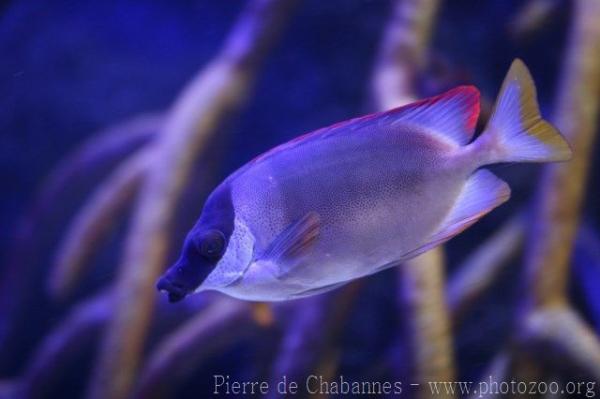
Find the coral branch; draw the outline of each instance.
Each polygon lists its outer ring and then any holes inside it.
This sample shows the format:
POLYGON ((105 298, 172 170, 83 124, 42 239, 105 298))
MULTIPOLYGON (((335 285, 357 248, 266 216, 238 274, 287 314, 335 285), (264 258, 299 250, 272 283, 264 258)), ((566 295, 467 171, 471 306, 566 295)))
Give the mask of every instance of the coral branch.
MULTIPOLYGON (((573 159, 567 163, 550 165, 545 168, 540 184, 533 219, 533 227, 527 243, 526 269, 527 287, 520 322, 526 342, 538 343, 537 358, 543 358, 549 353, 561 352, 561 358, 567 357, 574 363, 596 378, 600 378, 600 343, 589 327, 569 308, 567 291, 570 269, 570 259, 578 226, 592 147, 597 129, 600 81, 600 26, 596 23, 600 17, 600 2, 580 0, 575 3, 574 18, 567 51, 554 117, 556 125, 568 139, 573 149, 573 159)), ((540 372, 534 367, 529 367, 534 374, 540 372)))
POLYGON ((600 26, 596 23, 600 17, 600 1, 577 0, 575 4, 574 19, 567 48, 554 116, 555 124, 568 140, 573 148, 573 159, 567 163, 547 165, 543 171, 534 208, 532 227, 526 243, 526 286, 524 290, 523 307, 518 319, 519 327, 514 338, 519 345, 512 351, 516 360, 515 373, 522 379, 529 380, 542 378, 545 371, 541 369, 539 359, 548 360, 549 356, 555 356, 554 365, 561 369, 560 363, 567 360, 596 379, 600 379, 600 343, 593 332, 568 304, 567 288, 569 279, 571 254, 578 225, 592 147, 597 129, 600 81, 600 26), (519 349, 528 349, 529 345, 535 347, 531 354, 519 349))
POLYGON ((245 100, 259 63, 282 24, 293 2, 288 0, 255 0, 250 3, 231 34, 222 53, 193 80, 177 101, 166 123, 158 143, 157 154, 143 188, 126 245, 126 251, 119 278, 117 294, 120 305, 108 329, 88 394, 90 398, 98 399, 108 397, 117 399, 126 397, 132 387, 151 317, 155 298, 154 283, 166 261, 170 230, 178 199, 191 176, 190 172, 197 155, 220 123, 245 100))
POLYGON ((84 347, 89 347, 91 343, 97 340, 101 330, 113 309, 113 300, 111 292, 107 292, 77 306, 70 314, 63 323, 45 338, 42 344, 35 354, 23 378, 23 387, 22 398, 41 398, 47 393, 60 372, 65 369, 65 365, 73 360, 84 347))
MULTIPOLYGON (((412 352, 414 377, 420 382, 431 380, 443 381, 452 379, 454 374, 453 357, 449 320, 443 292, 444 270, 443 252, 441 248, 437 248, 408 262, 401 269, 399 300, 402 308, 406 309, 408 320, 408 344, 412 352)), ((416 93, 415 83, 417 75, 424 66, 429 39, 440 1, 430 0, 408 0, 395 2, 394 13, 385 34, 373 78, 373 88, 376 105, 382 110, 401 105, 413 99, 416 93)), ((423 390, 422 395, 427 395, 423 390)))
POLYGON ((455 325, 459 322, 464 314, 469 308, 489 287, 493 283, 504 268, 522 249, 525 231, 524 213, 519 213, 507 222, 486 241, 471 253, 450 279, 446 290, 448 303, 455 325))
MULTIPOLYGON (((272 387, 285 376, 291 381, 303 381, 310 374, 327 365, 329 370, 336 367, 329 361, 336 356, 332 356, 338 349, 336 343, 358 293, 363 281, 356 281, 339 290, 283 305, 283 311, 294 315, 287 325, 277 356, 274 360, 270 377, 272 387)), ((277 397, 277 391, 270 392, 270 397, 277 397)))
MULTIPOLYGON (((114 290, 108 290, 76 306, 44 339, 32 356, 21 382, 22 389, 21 396, 26 398, 45 397, 52 388, 57 379, 64 376, 60 375, 79 356, 81 352, 95 344, 114 311, 114 290)), ((157 323, 161 327, 158 331, 177 325, 182 321, 197 313, 214 299, 211 297, 187 301, 175 307, 163 302, 159 303, 157 323)))
POLYGON ((34 208, 39 212, 44 211, 49 211, 63 193, 73 191, 73 185, 76 180, 84 180, 87 184, 92 169, 101 168, 109 168, 137 149, 146 144, 155 137, 163 123, 165 117, 161 114, 156 113, 139 116, 112 126, 107 129, 93 135, 57 166, 45 180, 36 199, 34 208))
MULTIPOLYGON (((401 309, 408 320, 407 327, 407 339, 413 363, 411 371, 416 381, 422 383, 428 381, 451 381, 454 376, 453 355, 449 315, 445 305, 444 288, 444 281, 442 251, 429 251, 403 265, 399 277, 400 292, 399 297, 401 309)), ((427 392, 423 391, 422 395, 427 396, 427 392)))
POLYGON ((532 291, 531 306, 542 306, 565 301, 569 270, 569 261, 578 224, 580 211, 585 189, 591 152, 597 127, 600 86, 600 26, 597 22, 600 18, 600 2, 582 0, 575 2, 574 23, 569 42, 567 55, 563 58, 565 64, 559 88, 554 119, 555 124, 571 144, 573 151, 573 159, 567 163, 548 165, 543 172, 533 218, 534 227, 529 238, 526 264, 529 282, 532 291))
POLYGON ((200 313, 162 341, 154 351, 141 373, 140 382, 135 396, 141 398, 148 398, 169 397, 169 388, 175 386, 179 380, 196 368, 203 360, 239 338, 258 330, 259 325, 253 315, 251 305, 245 302, 224 298, 219 298, 209 308, 200 313))
POLYGON ((594 332, 581 317, 576 314, 574 310, 566 306, 552 306, 534 312, 528 316, 524 323, 525 330, 520 333, 523 335, 522 340, 524 344, 530 344, 523 346, 537 351, 537 358, 546 360, 558 369, 574 368, 583 372, 596 381, 600 381, 600 342, 594 332))
POLYGON ((150 114, 134 118, 94 135, 78 148, 55 168, 44 182, 36 196, 29 211, 19 224, 8 265, 0 279, 0 370, 9 366, 12 356, 8 353, 15 349, 13 343, 23 326, 20 317, 26 313, 24 309, 39 289, 40 280, 46 275, 40 271, 39 255, 46 250, 46 245, 53 237, 48 224, 63 225, 62 221, 55 220, 64 217, 65 209, 57 208, 57 204, 62 204, 63 208, 74 202, 72 198, 78 196, 93 183, 93 179, 125 156, 153 138, 163 117, 157 114, 150 114))
MULTIPOLYGON (((491 382, 488 386, 493 384, 493 382, 502 382, 511 380, 510 376, 514 359, 513 360, 511 351, 507 350, 503 350, 495 356, 487 370, 482 374, 483 378, 478 382, 491 382)), ((490 392, 485 393, 485 397, 495 398, 496 397, 504 397, 507 395, 503 395, 497 390, 493 390, 490 392)), ((471 393, 470 398, 474 399, 482 396, 482 392, 471 393)))
POLYGON ((560 9, 561 4, 560 0, 530 0, 524 4, 522 8, 508 26, 511 36, 516 39, 525 39, 548 24, 556 15, 560 9))
POLYGON ((386 27, 373 77, 373 93, 375 102, 378 109, 385 110, 405 104, 414 100, 416 88, 415 84, 418 79, 418 75, 426 63, 428 45, 432 29, 439 6, 439 0, 396 0, 394 4, 392 16, 386 27))
MULTIPOLYGON (((287 324, 280 346, 279 352, 274 360, 270 377, 270 385, 275 386, 285 374, 290 381, 302 381, 315 368, 319 354, 323 348, 324 338, 322 332, 322 326, 326 324, 330 311, 330 304, 333 294, 329 293, 282 305, 286 312, 295 315, 287 324)), ((277 392, 271 392, 270 397, 277 397, 277 392)))
POLYGON ((19 381, 5 380, 0 380, 0 399, 11 399, 19 396, 20 394, 21 386, 19 381))
POLYGON ((600 331, 600 290, 598 290, 598 283, 600 280, 600 237, 597 230, 588 224, 583 224, 579 230, 573 258, 574 276, 576 291, 580 292, 585 302, 589 317, 591 318, 596 331, 600 331))
POLYGON ((48 281, 48 290, 54 298, 63 299, 68 295, 83 273, 86 266, 90 264, 90 259, 97 249, 102 238, 118 220, 126 205, 131 202, 146 171, 152 158, 152 148, 147 148, 141 150, 121 165, 117 169, 93 194, 91 198, 69 226, 57 252, 55 264, 48 281))

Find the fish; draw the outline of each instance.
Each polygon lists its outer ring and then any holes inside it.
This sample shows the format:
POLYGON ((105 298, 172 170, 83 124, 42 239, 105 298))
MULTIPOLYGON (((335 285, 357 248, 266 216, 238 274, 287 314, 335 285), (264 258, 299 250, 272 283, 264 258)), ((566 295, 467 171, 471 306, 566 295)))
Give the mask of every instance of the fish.
POLYGON ((479 91, 473 86, 460 86, 442 94, 393 109, 341 122, 304 135, 278 146, 255 158, 227 177, 208 197, 197 222, 187 235, 179 258, 157 281, 157 290, 166 292, 171 303, 178 301, 190 294, 213 290, 247 301, 285 301, 319 294, 339 287, 349 282, 396 266, 449 240, 510 198, 509 185, 482 166, 496 163, 568 161, 573 151, 561 133, 540 115, 535 84, 525 64, 517 58, 512 63, 500 89, 492 114, 483 132, 473 139, 476 124, 479 117, 479 91))

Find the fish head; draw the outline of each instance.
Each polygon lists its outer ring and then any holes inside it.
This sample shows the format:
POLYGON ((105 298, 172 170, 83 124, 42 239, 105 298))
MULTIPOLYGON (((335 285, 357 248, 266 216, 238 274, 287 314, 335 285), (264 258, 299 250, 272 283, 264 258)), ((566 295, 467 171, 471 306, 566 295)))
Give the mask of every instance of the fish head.
POLYGON ((161 276, 156 285, 158 290, 166 292, 170 302, 178 302, 190 294, 210 289, 222 291, 241 277, 252 261, 254 248, 254 238, 246 224, 241 218, 236 216, 231 197, 230 190, 225 186, 220 186, 211 194, 206 203, 199 220, 188 234, 184 242, 180 256, 176 262, 161 276))
POLYGON ((227 245, 227 238, 221 230, 210 228, 190 232, 184 243, 179 259, 169 268, 159 280, 157 284, 157 290, 167 292, 170 302, 178 302, 191 293, 201 284, 214 269, 225 252, 227 245))

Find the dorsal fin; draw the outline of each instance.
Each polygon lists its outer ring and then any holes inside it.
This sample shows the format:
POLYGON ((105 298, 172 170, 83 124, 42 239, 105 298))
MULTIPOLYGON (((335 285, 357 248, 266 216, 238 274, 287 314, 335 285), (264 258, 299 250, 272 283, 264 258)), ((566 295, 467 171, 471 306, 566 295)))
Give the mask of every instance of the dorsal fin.
MULTIPOLYGON (((480 95, 478 89, 473 86, 460 86, 444 93, 386 111, 372 114, 338 123, 311 133, 310 136, 322 135, 323 137, 347 130, 353 131, 372 128, 384 128, 388 126, 392 127, 399 123, 411 124, 449 139, 459 145, 464 145, 470 142, 474 132, 480 109, 479 99, 480 95)), ((302 135, 300 139, 308 138, 302 135)))
POLYGON ((408 123, 413 123, 437 134, 443 135, 459 145, 465 145, 471 140, 479 114, 479 91, 473 86, 460 86, 442 94, 409 104, 386 112, 392 119, 392 125, 399 122, 408 123))
POLYGON ((278 152, 290 149, 312 139, 324 139, 337 134, 344 134, 350 131, 358 131, 391 127, 399 123, 411 124, 439 135, 446 137, 458 145, 465 145, 471 140, 479 114, 479 92, 475 86, 459 86, 442 94, 389 110, 347 120, 304 134, 274 148, 254 158, 249 164, 257 163, 278 152))

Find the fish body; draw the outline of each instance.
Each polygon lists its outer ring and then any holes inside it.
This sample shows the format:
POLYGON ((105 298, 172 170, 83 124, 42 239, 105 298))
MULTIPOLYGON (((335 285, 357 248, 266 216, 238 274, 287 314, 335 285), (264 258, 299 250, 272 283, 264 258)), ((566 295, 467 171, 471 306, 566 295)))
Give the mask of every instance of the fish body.
POLYGON ((181 259, 159 281, 158 288, 168 292, 174 301, 193 291, 217 290, 242 299, 271 301, 292 299, 317 294, 401 263, 453 237, 510 197, 508 185, 480 166, 497 162, 566 160, 570 155, 569 146, 555 129, 540 117, 533 83, 525 66, 516 59, 507 75, 492 117, 484 133, 474 142, 472 137, 479 111, 479 92, 472 86, 459 87, 441 95, 389 111, 347 121, 308 134, 278 147, 258 157, 227 178, 208 199, 200 219, 187 237, 181 259), (216 240, 220 251, 211 262, 204 261, 202 245, 216 240))
MULTIPOLYGON (((268 274, 271 295, 277 289, 284 296, 309 291, 315 284, 327 286, 373 273, 381 266, 400 259, 407 253, 419 247, 425 237, 433 231, 449 210, 473 164, 465 150, 414 126, 403 124, 397 130, 378 132, 369 124, 348 132, 344 127, 319 133, 285 150, 278 150, 262 159, 224 183, 230 185, 234 206, 239 217, 246 222, 249 229, 261 233, 256 235, 255 251, 264 252, 282 230, 314 211, 319 216, 319 238, 303 257, 301 266, 291 267, 284 277, 278 279, 275 275, 268 274), (427 212, 422 211, 423 202, 428 203, 427 212)), ((257 263, 246 271, 258 281, 265 277, 257 263)), ((240 281, 241 288, 251 294, 254 285, 246 286, 240 281)))

